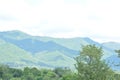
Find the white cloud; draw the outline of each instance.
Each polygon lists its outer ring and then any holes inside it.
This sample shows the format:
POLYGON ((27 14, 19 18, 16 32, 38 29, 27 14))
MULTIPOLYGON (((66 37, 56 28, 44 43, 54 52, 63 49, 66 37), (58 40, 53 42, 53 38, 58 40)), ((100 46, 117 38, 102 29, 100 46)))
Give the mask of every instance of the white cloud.
POLYGON ((90 37, 97 40, 101 41, 105 41, 112 40, 120 42, 119 36, 120 32, 118 28, 119 28, 120 24, 120 9, 119 11, 120 4, 119 6, 120 2, 119 0, 0 0, 0 29, 1 31, 6 30, 12 30, 14 29, 21 30, 34 35, 43 35, 57 37, 77 37, 77 36, 81 37, 85 36, 90 37))

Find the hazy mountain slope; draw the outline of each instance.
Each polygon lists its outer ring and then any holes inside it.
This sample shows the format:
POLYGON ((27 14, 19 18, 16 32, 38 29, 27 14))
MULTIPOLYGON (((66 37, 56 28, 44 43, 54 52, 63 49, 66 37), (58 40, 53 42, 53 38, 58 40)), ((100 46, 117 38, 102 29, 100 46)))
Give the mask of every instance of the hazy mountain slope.
POLYGON ((45 67, 49 68, 56 67, 64 67, 68 66, 70 67, 74 65, 72 65, 74 62, 73 57, 79 54, 78 53, 78 52, 74 50, 69 49, 65 47, 55 43, 56 42, 51 41, 45 42, 39 41, 41 40, 34 39, 34 37, 28 35, 20 32, 21 31, 8 31, 8 33, 6 32, 0 32, 1 43, 0 48, 0 54, 1 52, 0 56, 1 56, 0 58, 2 62, 1 63, 7 64, 11 66, 12 67, 18 67, 31 66, 35 66, 40 68, 41 67, 45 67), (31 55, 31 53, 33 54, 34 52, 34 55, 31 55), (5 44, 2 44, 3 43, 5 44))
POLYGON ((14 31, 8 31, 0 32, 0 38, 5 38, 17 40, 21 40, 24 39, 32 37, 31 36, 23 32, 16 30, 12 30, 14 31))
POLYGON ((10 43, 6 42, 5 41, 0 39, 0 63, 6 64, 12 67, 16 67, 16 68, 20 67, 21 68, 26 66, 30 66, 30 67, 34 66, 39 68, 44 67, 48 68, 59 67, 72 67, 73 69, 73 65, 72 65, 74 62, 73 58, 71 58, 63 54, 60 54, 62 53, 58 51, 46 52, 36 53, 35 55, 31 55, 31 54, 16 46, 10 43))
POLYGON ((86 38, 79 38, 81 37, 75 38, 58 38, 44 37, 39 37, 36 39, 38 39, 45 42, 52 41, 56 42, 56 43, 68 48, 75 50, 80 50, 81 46, 81 45, 94 44, 100 44, 96 42, 91 40, 92 39, 86 38))
MULTIPOLYGON (((0 62, 3 63, 8 64, 14 67, 27 66, 34 66, 39 68, 42 67, 52 68, 55 67, 69 67, 73 68, 75 62, 73 58, 74 57, 75 57, 79 54, 79 50, 80 52, 82 46, 85 45, 90 44, 94 44, 98 46, 98 47, 102 47, 104 52, 103 58, 107 61, 111 59, 116 59, 118 58, 113 57, 117 55, 114 51, 114 49, 119 49, 119 44, 117 43, 105 43, 101 44, 97 42, 92 40, 92 39, 86 37, 84 38, 79 37, 77 38, 54 38, 48 37, 32 36, 27 34, 20 31, 7 31, 5 32, 0 32, 0 62)), ((112 64, 111 62, 110 65, 112 64)))
POLYGON ((2 63, 10 65, 10 66, 15 67, 20 66, 18 67, 22 66, 21 67, 25 66, 29 66, 32 64, 27 63, 24 61, 23 60, 34 62, 37 60, 35 59, 27 52, 22 49, 21 49, 18 47, 14 45, 4 41, 0 39, 0 63, 2 63))
POLYGON ((41 61, 47 64, 49 64, 50 67, 68 67, 73 68, 74 67, 74 63, 75 63, 74 59, 67 56, 63 54, 62 54, 58 51, 54 51, 50 52, 43 52, 35 54, 34 56, 41 61))
POLYGON ((114 42, 108 42, 101 44, 106 47, 111 49, 112 50, 116 50, 120 49, 120 43, 114 42))
POLYGON ((105 59, 106 61, 106 63, 107 61, 109 65, 112 69, 116 70, 120 70, 120 59, 117 55, 113 55, 105 59))
POLYGON ((27 38, 27 34, 25 34, 19 31, 12 31, 7 33, 6 31, 4 35, 3 33, 5 32, 2 33, 0 33, 0 38, 6 41, 7 42, 11 43, 29 52, 33 54, 44 51, 50 51, 48 52, 54 51, 58 51, 70 57, 74 57, 74 56, 78 55, 78 51, 67 48, 61 45, 56 43, 53 41, 44 42, 36 39, 33 37, 28 35, 28 36, 27 38), (22 38, 22 36, 25 37, 26 35, 26 38, 22 38), (19 39, 14 38, 16 37, 19 37, 19 39), (9 34, 10 32, 10 36, 9 34), (12 35, 13 33, 13 37, 12 35))
POLYGON ((84 38, 79 38, 81 37, 75 38, 55 38, 47 37, 31 36, 29 35, 20 31, 10 31, 6 32, 0 32, 0 38, 4 39, 6 41, 16 45, 21 48, 32 53, 36 53, 46 50, 44 51, 48 50, 46 51, 52 51, 56 50, 61 52, 62 53, 64 52, 65 55, 65 52, 67 56, 69 52, 69 57, 70 55, 72 56, 74 55, 75 57, 77 53, 78 53, 80 52, 77 52, 81 50, 81 46, 84 45, 90 44, 94 44, 98 46, 103 48, 104 52, 104 58, 108 57, 116 53, 113 52, 115 51, 113 51, 108 47, 101 44, 92 40, 91 39, 86 37, 84 38))
POLYGON ((111 67, 112 69, 116 70, 120 70, 120 67, 117 65, 120 65, 120 58, 119 58, 117 53, 115 53, 115 50, 119 50, 120 48, 120 43, 114 42, 105 42, 107 43, 103 43, 102 45, 110 49, 112 53, 113 51, 114 55, 112 55, 107 58, 106 57, 106 61, 108 61, 108 63, 111 67))
POLYGON ((44 37, 37 37, 37 39, 45 42, 49 41, 53 41, 56 42, 56 43, 68 48, 75 50, 80 51, 83 45, 94 44, 98 46, 98 47, 102 47, 104 52, 104 58, 106 58, 116 53, 113 51, 108 47, 104 46, 101 44, 97 42, 92 40, 92 39, 86 37, 82 38, 81 37, 75 38, 58 38, 44 37))

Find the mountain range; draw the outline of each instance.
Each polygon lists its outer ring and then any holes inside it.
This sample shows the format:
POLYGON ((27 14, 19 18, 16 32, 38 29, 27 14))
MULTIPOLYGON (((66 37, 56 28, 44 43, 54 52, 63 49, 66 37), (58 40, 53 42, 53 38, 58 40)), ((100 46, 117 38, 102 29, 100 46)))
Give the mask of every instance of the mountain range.
POLYGON ((74 58, 80 54, 81 47, 84 45, 93 44, 94 44, 99 47, 103 47, 102 48, 104 52, 103 58, 110 66, 112 68, 116 70, 116 69, 120 69, 118 66, 116 66, 120 61, 120 60, 114 50, 119 49, 120 49, 120 43, 114 42, 110 42, 100 43, 93 40, 87 37, 66 38, 57 38, 38 36, 33 36, 23 32, 16 30, 12 30, 14 31, 8 31, 0 32, 0 63, 3 64, 10 65, 8 66, 18 68, 29 67, 46 68, 64 67, 68 67, 72 69, 74 69, 74 66, 75 62, 74 58))

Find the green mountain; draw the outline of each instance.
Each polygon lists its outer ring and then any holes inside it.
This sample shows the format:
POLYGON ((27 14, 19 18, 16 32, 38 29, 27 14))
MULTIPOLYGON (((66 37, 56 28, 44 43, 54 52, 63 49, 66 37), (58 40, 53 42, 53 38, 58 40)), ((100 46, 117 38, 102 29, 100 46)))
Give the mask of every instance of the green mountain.
POLYGON ((105 42, 107 43, 103 43, 103 47, 104 46, 111 49, 112 50, 116 50, 120 49, 120 43, 114 42, 105 42))
POLYGON ((34 62, 37 60, 33 58, 31 54, 30 56, 30 53, 14 45, 10 43, 6 42, 5 41, 0 39, 0 63, 6 64, 11 66, 14 67, 19 67, 30 66, 33 64, 29 64, 24 61, 25 60, 30 61, 34 63, 34 62))
POLYGON ((23 32, 16 30, 12 30, 14 31, 8 31, 0 32, 0 37, 8 38, 9 39, 21 40, 24 39, 32 37, 31 36, 23 32))
POLYGON ((16 31, 12 31, 0 32, 0 63, 6 64, 12 67, 21 68, 27 66, 31 67, 46 68, 64 67, 67 67, 74 68, 74 64, 75 62, 73 58, 77 56, 80 52, 81 48, 83 45, 94 44, 98 46, 103 48, 104 54, 103 59, 106 59, 107 61, 113 58, 116 59, 115 56, 117 56, 115 52, 114 53, 114 49, 118 49, 120 48, 120 44, 116 43, 115 44, 111 43, 105 43, 101 44, 87 37, 68 38, 56 38, 46 37, 36 36, 32 36, 23 32, 15 30, 16 31), (116 46, 117 44, 117 48, 116 46))
POLYGON ((52 41, 67 48, 78 51, 80 51, 83 45, 94 44, 98 46, 98 47, 102 47, 104 52, 104 58, 106 58, 114 54, 117 54, 112 50, 110 50, 112 49, 108 47, 103 45, 104 44, 100 44, 99 42, 94 41, 91 39, 87 37, 83 37, 71 38, 58 38, 44 37, 37 37, 37 39, 45 42, 52 41))
POLYGON ((0 63, 6 64, 12 67, 23 67, 27 66, 34 67, 34 66, 40 68, 44 67, 48 68, 59 67, 73 67, 74 61, 73 59, 74 55, 72 54, 78 55, 78 52, 74 50, 69 49, 56 43, 51 41, 45 42, 35 39, 35 37, 29 35, 19 31, 9 31, 7 32, 0 32, 1 45, 0 46, 0 63), (71 64, 73 65, 70 65, 71 64))

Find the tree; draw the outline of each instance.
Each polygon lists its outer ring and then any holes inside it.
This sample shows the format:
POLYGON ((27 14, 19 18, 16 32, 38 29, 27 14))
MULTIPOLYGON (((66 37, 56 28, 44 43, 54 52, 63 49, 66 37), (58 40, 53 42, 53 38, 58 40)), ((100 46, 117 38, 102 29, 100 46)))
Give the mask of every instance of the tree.
POLYGON ((118 57, 120 57, 120 50, 115 50, 116 53, 118 53, 118 57))
MULTIPOLYGON (((120 79, 120 73, 115 73, 114 77, 115 77, 116 80, 120 79)), ((116 53, 118 53, 118 57, 120 58, 120 48, 119 50, 115 50, 116 53)), ((120 67, 120 62, 116 65, 120 67)))
POLYGON ((12 74, 10 74, 10 68, 6 65, 0 65, 0 79, 5 80, 10 80, 10 79, 12 76, 12 74))
POLYGON ((63 80, 78 80, 77 77, 77 75, 75 73, 71 72, 69 73, 64 74, 62 78, 60 79, 63 80))
POLYGON ((81 51, 79 56, 75 58, 76 62, 76 65, 75 66, 77 70, 78 74, 78 80, 107 80, 111 79, 111 78, 110 74, 111 76, 113 72, 112 71, 109 67, 105 62, 106 61, 101 60, 103 53, 101 46, 100 48, 95 46, 96 45, 87 45, 82 47, 82 51, 81 51))
POLYGON ((72 73, 71 72, 71 70, 70 69, 66 67, 65 68, 57 67, 59 68, 55 68, 54 71, 58 76, 58 77, 62 77, 66 74, 72 73))
POLYGON ((18 69, 14 69, 13 76, 14 77, 21 77, 23 75, 22 70, 18 69))

